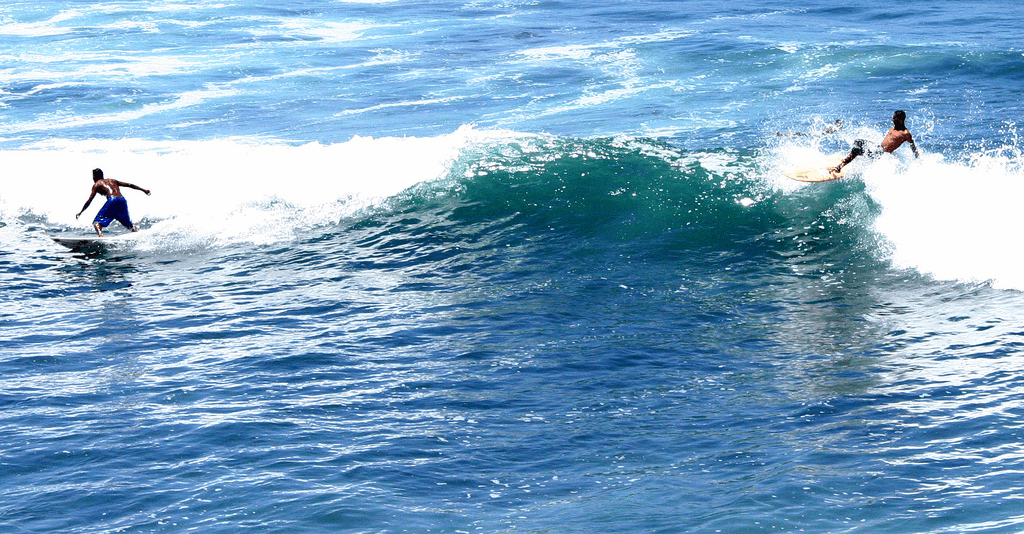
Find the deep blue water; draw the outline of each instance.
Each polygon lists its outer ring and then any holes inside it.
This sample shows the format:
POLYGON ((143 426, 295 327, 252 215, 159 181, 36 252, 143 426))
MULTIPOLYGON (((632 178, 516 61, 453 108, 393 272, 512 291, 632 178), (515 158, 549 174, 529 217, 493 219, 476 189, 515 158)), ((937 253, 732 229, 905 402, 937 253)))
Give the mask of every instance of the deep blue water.
POLYGON ((0 8, 0 391, 0 532, 140 532, 811 532, 1024 532, 1024 352, 1019 199, 1024 198, 1019 133, 1024 52, 1019 36, 1020 5, 913 1, 891 6, 762 2, 204 2, 150 0, 112 3, 10 2, 0 8), (124 192, 141 231, 99 253, 70 252, 49 238, 88 235, 97 201, 77 220, 95 168, 154 193, 124 192), (856 161, 843 181, 803 185, 783 176, 786 169, 843 153, 856 138, 881 139, 894 109, 905 109, 921 158, 904 146, 891 157, 856 161))

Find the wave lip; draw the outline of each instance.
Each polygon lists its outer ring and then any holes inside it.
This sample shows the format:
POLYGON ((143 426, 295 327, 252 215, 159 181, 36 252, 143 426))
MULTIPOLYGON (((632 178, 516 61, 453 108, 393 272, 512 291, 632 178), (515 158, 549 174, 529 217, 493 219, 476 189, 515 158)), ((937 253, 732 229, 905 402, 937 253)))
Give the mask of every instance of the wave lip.
POLYGON ((199 141, 101 140, 54 140, 0 152, 0 164, 14 176, 31 176, 46 192, 13 188, 0 192, 0 224, 41 223, 60 232, 87 232, 97 201, 80 221, 73 218, 89 192, 92 168, 101 167, 111 177, 153 190, 152 198, 126 191, 132 216, 153 237, 140 241, 141 248, 191 240, 201 245, 288 242, 302 234, 360 219, 377 210, 420 210, 422 201, 443 211, 470 205, 484 219, 460 221, 469 225, 509 219, 542 236, 594 238, 611 244, 640 241, 676 249, 757 246, 775 248, 774 239, 805 240, 808 248, 780 254, 835 253, 851 247, 864 249, 882 265, 914 270, 941 280, 990 283, 997 288, 1024 289, 1013 245, 1024 223, 1017 206, 1024 197, 1020 158, 1011 152, 981 153, 963 162, 952 162, 932 153, 917 160, 895 157, 855 162, 847 179, 826 184, 800 184, 781 177, 781 170, 795 158, 821 153, 810 147, 783 146, 763 152, 688 151, 660 141, 624 137, 584 139, 481 130, 468 125, 452 133, 431 137, 356 137, 344 143, 327 144, 244 138, 199 141), (431 202, 444 197, 446 208, 431 202))

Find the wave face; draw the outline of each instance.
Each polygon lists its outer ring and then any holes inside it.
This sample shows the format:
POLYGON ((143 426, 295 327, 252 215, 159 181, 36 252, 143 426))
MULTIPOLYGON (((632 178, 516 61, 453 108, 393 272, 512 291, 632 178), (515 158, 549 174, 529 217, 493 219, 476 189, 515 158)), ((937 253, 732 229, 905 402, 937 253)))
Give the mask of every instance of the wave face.
POLYGON ((286 243, 384 214, 429 206, 445 214, 445 224, 498 231, 477 239, 532 243, 560 250, 627 250, 653 258, 716 250, 726 254, 773 254, 797 258, 812 250, 825 254, 861 254, 880 266, 911 270, 943 280, 992 283, 998 287, 1024 289, 1012 247, 1005 246, 1021 223, 1013 204, 1020 195, 1020 158, 1014 146, 978 151, 960 162, 929 154, 918 162, 893 157, 853 164, 854 179, 808 186, 787 180, 782 173, 800 162, 826 157, 817 141, 786 140, 755 150, 689 150, 664 141, 630 137, 578 139, 466 128, 434 138, 357 138, 341 144, 291 144, 240 139, 219 141, 52 141, 0 154, 0 163, 15 175, 45 176, 46 195, 33 188, 13 188, 0 201, 0 223, 8 227, 12 244, 27 239, 17 233, 26 221, 38 221, 48 231, 67 232, 81 225, 72 212, 88 197, 92 167, 102 164, 110 176, 157 191, 153 197, 130 198, 131 211, 147 232, 135 245, 152 249, 286 243))
MULTIPOLYGON (((153 197, 131 198, 132 213, 147 231, 135 245, 148 248, 290 243, 346 228, 374 227, 376 220, 399 221, 389 232, 404 234, 412 231, 402 225, 406 214, 427 211, 434 222, 415 224, 427 240, 451 227, 479 233, 472 239, 562 251, 604 251, 612 257, 627 251, 655 259, 705 251, 740 254, 778 249, 781 238, 839 219, 831 214, 800 214, 806 200, 824 206, 834 202, 871 203, 860 183, 838 183, 820 196, 779 190, 776 183, 784 179, 764 167, 765 159, 750 151, 714 150, 694 153, 656 140, 622 138, 586 140, 467 130, 436 138, 360 139, 336 145, 247 144, 243 142, 58 142, 54 145, 4 153, 4 164, 15 172, 35 172, 53 176, 47 196, 28 189, 7 196, 3 204, 5 221, 12 225, 35 219, 49 230, 69 231, 79 225, 68 208, 87 199, 90 175, 77 171, 101 160, 109 163, 106 174, 156 191, 153 197)), ((836 248, 870 230, 871 209, 854 214, 856 231, 831 237, 836 248)))

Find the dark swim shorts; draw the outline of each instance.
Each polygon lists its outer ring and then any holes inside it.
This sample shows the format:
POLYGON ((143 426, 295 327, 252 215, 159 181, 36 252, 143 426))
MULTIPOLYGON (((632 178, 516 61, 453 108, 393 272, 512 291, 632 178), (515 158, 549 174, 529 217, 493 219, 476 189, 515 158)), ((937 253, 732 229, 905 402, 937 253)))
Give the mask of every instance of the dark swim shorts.
POLYGON ((883 154, 884 150, 879 146, 869 146, 869 142, 863 139, 858 139, 854 141, 851 151, 851 154, 856 157, 862 155, 866 155, 869 157, 873 158, 883 154))
POLYGON ((127 228, 132 228, 133 226, 128 212, 126 199, 123 197, 108 197, 106 202, 99 211, 94 219, 94 224, 97 223, 102 227, 106 227, 115 219, 127 228))

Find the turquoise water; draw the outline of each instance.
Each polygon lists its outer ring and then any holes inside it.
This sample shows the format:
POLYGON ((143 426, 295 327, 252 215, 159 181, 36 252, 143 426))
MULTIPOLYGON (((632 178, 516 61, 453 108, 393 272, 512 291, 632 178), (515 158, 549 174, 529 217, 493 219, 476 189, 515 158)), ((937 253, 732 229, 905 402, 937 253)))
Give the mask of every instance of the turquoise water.
POLYGON ((1020 81, 1024 62, 1017 29, 1022 7, 995 3, 909 2, 897 6, 674 2, 589 3, 201 2, 142 1, 84 5, 74 2, 10 3, 0 8, 0 238, 0 530, 12 532, 1020 532, 1024 521, 1021 352, 1024 281, 1016 245, 1021 229, 1020 81), (97 203, 76 221, 95 168, 154 192, 124 191, 141 234, 100 254, 71 253, 49 238, 87 235, 97 203), (881 139, 894 109, 905 109, 921 158, 902 147, 891 157, 856 161, 843 181, 806 185, 784 178, 787 168, 844 152, 856 138, 881 139))

